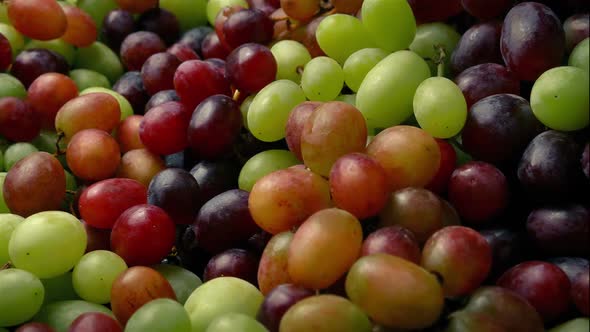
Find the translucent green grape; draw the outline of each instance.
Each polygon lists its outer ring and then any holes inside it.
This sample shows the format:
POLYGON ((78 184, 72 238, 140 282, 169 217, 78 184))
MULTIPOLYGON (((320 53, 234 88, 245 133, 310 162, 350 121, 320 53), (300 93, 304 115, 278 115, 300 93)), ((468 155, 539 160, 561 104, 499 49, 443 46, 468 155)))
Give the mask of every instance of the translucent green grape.
POLYGON ((83 224, 75 217, 68 213, 60 211, 45 211, 33 215, 27 218, 14 230, 9 243, 9 255, 12 262, 15 267, 29 271, 41 278, 51 278, 65 273, 75 265, 85 252, 87 241, 87 236, 83 224))
POLYGON ((216 18, 220 10, 228 6, 238 5, 244 8, 249 8, 247 0, 208 0, 206 7, 206 13, 208 21, 213 27, 215 23, 215 18, 216 18))
POLYGON ((83 10, 91 16, 95 23, 97 27, 98 31, 101 31, 102 24, 105 16, 112 10, 119 8, 115 0, 77 0, 77 6, 83 10))
POLYGON ((255 97, 255 94, 246 97, 240 106, 240 110, 242 115, 243 124, 244 128, 249 129, 248 125, 247 116, 250 106, 255 97))
POLYGON ((415 91, 422 81, 430 77, 430 69, 424 60, 414 52, 403 50, 389 55, 377 64, 365 77, 357 93, 356 106, 365 116, 369 130, 377 128, 387 128, 401 123, 413 114, 413 99, 415 91))
POLYGON ((0 172, 0 213, 9 213, 11 212, 9 208, 8 208, 4 199, 4 197, 3 190, 2 190, 7 173, 5 172, 0 172))
POLYGON ((289 150, 268 150, 261 152, 252 157, 245 163, 240 172, 238 180, 239 188, 246 191, 250 191, 258 179, 274 171, 287 168, 294 165, 300 164, 300 161, 289 150))
MULTIPOLYGON (((431 69, 431 74, 436 75, 437 71, 437 66, 433 60, 440 56, 438 49, 441 46, 445 52, 445 66, 449 66, 452 52, 454 51, 461 37, 461 35, 452 27, 446 24, 439 22, 435 22, 433 23, 429 23, 418 26, 415 37, 409 48, 412 51, 416 53, 425 59, 431 69)), ((446 70, 447 73, 451 71, 446 70)))
POLYGON ((318 26, 316 32, 316 39, 321 49, 330 57, 337 61, 338 63, 343 64, 349 56, 360 49, 377 47, 363 24, 356 17, 343 14, 334 14, 323 19, 318 26))
POLYGON ((33 144, 25 142, 18 142, 20 143, 15 143, 9 146, 4 153, 4 166, 7 171, 11 169, 17 162, 30 155, 34 153, 39 151, 33 144))
POLYGON ((331 101, 339 95, 344 83, 344 73, 340 65, 334 60, 328 57, 321 56, 313 59, 306 64, 301 81, 301 86, 307 98, 312 101, 331 101))
POLYGON ((110 302, 110 293, 112 285, 118 275, 127 269, 125 261, 119 256, 111 251, 101 250, 95 250, 84 255, 75 266, 73 271, 72 280, 74 289, 79 296, 86 301, 101 304, 105 304, 110 302))
POLYGON ((23 84, 16 78, 11 75, 4 73, 0 73, 0 98, 5 97, 15 97, 21 99, 25 99, 27 95, 27 92, 23 84))
POLYGON ((300 72, 311 59, 311 55, 305 46, 296 41, 290 40, 282 40, 272 46, 271 50, 277 63, 277 74, 276 78, 279 80, 284 79, 290 80, 296 83, 300 83, 301 79, 301 74, 300 72))
POLYGON ((207 0, 159 0, 159 7, 166 10, 167 10, 176 15, 182 31, 185 31, 195 27, 202 26, 207 24, 207 16, 206 14, 207 0))
POLYGON ((570 55, 568 65, 584 69, 588 73, 590 74, 590 38, 587 38, 582 41, 575 47, 570 55))
POLYGON ((192 272, 179 266, 166 264, 161 264, 153 267, 156 271, 161 273, 168 281, 174 290, 178 303, 184 304, 193 291, 203 283, 200 278, 192 272))
POLYGON ((69 76, 75 83, 79 91, 81 91, 91 87, 101 87, 109 89, 112 87, 107 77, 95 71, 87 69, 76 69, 69 72, 69 76))
POLYGON ((548 330, 548 332, 585 332, 590 330, 590 319, 585 317, 581 317, 579 318, 571 319, 548 330))
POLYGON ((147 331, 154 332, 191 332, 191 322, 187 312, 181 304, 173 300, 165 298, 156 299, 147 303, 137 310, 129 319, 125 327, 125 332, 143 332, 147 331))
POLYGON ((19 223, 25 219, 18 215, 7 213, 1 213, 0 216, 0 266, 2 266, 9 261, 8 248, 8 243, 11 235, 14 230, 19 223))
POLYGON ((341 101, 347 103, 356 107, 356 94, 342 94, 344 95, 340 95, 334 100, 338 101, 341 101))
POLYGON ((232 332, 236 331, 245 332, 268 332, 266 327, 253 318, 247 315, 239 313, 229 313, 220 316, 211 322, 211 324, 207 327, 206 332, 232 332))
POLYGON ((0 23, 0 33, 4 35, 10 43, 12 52, 13 58, 17 56, 23 48, 25 42, 24 38, 12 25, 5 23, 0 23))
POLYGON ((121 113, 121 121, 128 117, 128 116, 133 115, 133 109, 131 105, 127 99, 119 93, 112 90, 108 88, 100 87, 91 87, 84 90, 79 93, 82 95, 90 93, 94 93, 98 92, 107 93, 116 98, 119 104, 120 109, 121 113))
POLYGON ((358 51, 349 56, 344 64, 343 68, 346 85, 354 92, 358 91, 361 84, 367 73, 379 62, 386 57, 390 53, 378 48, 367 48, 358 51))
POLYGON ((74 300, 79 300, 80 298, 75 291, 73 287, 72 276, 72 272, 69 271, 64 274, 52 278, 44 279, 40 279, 43 284, 45 291, 44 305, 53 302, 57 301, 74 300))
POLYGON ((422 82, 418 87, 414 96, 413 102, 414 114, 421 128, 433 136, 439 138, 449 138, 458 134, 462 129, 465 123, 467 116, 467 105, 463 93, 453 81, 443 77, 432 77, 422 82))
POLYGON ((406 0, 364 0, 361 11, 363 24, 368 32, 370 37, 375 41, 377 47, 390 52, 393 52, 405 49, 412 43, 416 32, 416 22, 411 8, 406 0))
POLYGON ((115 318, 112 312, 104 306, 80 300, 71 300, 67 301, 59 301, 53 302, 42 307, 40 311, 33 317, 33 321, 47 324, 52 327, 58 332, 67 332, 70 326, 75 319, 84 313, 95 312, 103 313, 115 318))
POLYGON ((117 55, 103 43, 97 41, 85 48, 79 48, 74 67, 79 68, 90 69, 102 74, 109 79, 110 83, 115 83, 124 72, 123 66, 117 55))
POLYGON ((261 90, 257 94, 249 108, 247 116, 248 125, 249 129, 253 135, 260 140, 267 142, 271 142, 279 140, 285 137, 285 128, 289 114, 294 107, 300 103, 306 100, 303 90, 294 82, 287 80, 278 80, 271 83, 261 90))
POLYGON ((590 106, 589 95, 589 76, 588 72, 581 68, 566 66, 551 69, 543 73, 534 84, 531 92, 530 101, 532 110, 537 119, 549 128, 564 131, 573 131, 581 129, 589 125, 589 120, 588 111, 590 106))
POLYGON ((70 66, 74 64, 74 61, 76 56, 76 52, 75 47, 61 39, 54 39, 49 41, 31 40, 25 45, 25 49, 40 48, 44 48, 55 52, 63 56, 66 60, 70 66))
POLYGON ((11 269, 0 270, 0 327, 7 327, 17 325, 26 322, 38 312, 43 302, 44 294, 44 288, 39 278, 29 272, 23 270, 11 268, 11 269))

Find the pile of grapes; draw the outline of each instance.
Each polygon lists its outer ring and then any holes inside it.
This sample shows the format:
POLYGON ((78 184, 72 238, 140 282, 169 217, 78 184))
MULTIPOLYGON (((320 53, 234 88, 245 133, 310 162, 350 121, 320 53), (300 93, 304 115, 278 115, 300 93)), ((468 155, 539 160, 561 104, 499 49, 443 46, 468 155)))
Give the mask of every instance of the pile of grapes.
POLYGON ((412 331, 449 332, 587 332, 590 328, 589 6, 588 0, 363 0, 0 0, 0 332, 389 332, 412 331))

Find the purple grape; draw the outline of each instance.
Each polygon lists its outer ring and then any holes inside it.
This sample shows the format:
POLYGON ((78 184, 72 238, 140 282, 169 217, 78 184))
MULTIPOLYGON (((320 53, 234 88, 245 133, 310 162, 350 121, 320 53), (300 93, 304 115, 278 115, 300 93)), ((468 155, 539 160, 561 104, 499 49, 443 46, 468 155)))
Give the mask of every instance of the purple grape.
POLYGON ((588 259, 579 257, 557 257, 548 259, 548 262, 554 264, 564 271, 572 283, 577 276, 581 273, 590 270, 590 263, 588 259))
POLYGON ((522 261, 522 239, 519 234, 511 230, 504 228, 495 228, 480 231, 480 234, 486 239, 492 250, 492 267, 489 276, 492 280, 498 277, 509 268, 522 261))
POLYGON ((179 43, 187 45, 193 49, 198 55, 202 57, 203 55, 201 51, 201 45, 206 36, 214 30, 208 26, 203 26, 201 27, 197 27, 187 31, 184 33, 179 41, 179 43))
POLYGON ((278 286, 269 292, 261 305, 256 319, 272 332, 278 332, 281 319, 289 308, 301 300, 314 295, 314 291, 292 284, 283 284, 278 286))
POLYGON ((490 21, 477 24, 472 26, 463 34, 452 55, 450 63, 452 71, 457 74, 460 73, 468 68, 479 64, 490 63, 504 64, 500 50, 501 22, 497 21, 490 21))
POLYGON ((190 171, 191 175, 196 179, 199 185, 202 198, 205 202, 222 193, 231 189, 238 189, 238 180, 240 168, 237 164, 229 160, 209 161, 203 160, 194 166, 190 171))
POLYGON ((503 93, 520 95, 520 83, 516 77, 502 65, 491 63, 484 63, 469 68, 465 70, 454 79, 456 83, 463 93, 466 100, 468 109, 483 98, 497 94, 503 93))
POLYGON ((120 48, 120 55, 123 65, 130 71, 136 71, 140 70, 144 62, 152 55, 157 53, 166 51, 166 45, 162 39, 155 33, 147 31, 139 31, 129 34, 123 41, 120 48))
POLYGON ((566 49, 569 54, 577 44, 586 38, 590 36, 590 13, 584 13, 582 14, 577 14, 570 17, 565 21, 563 27, 564 27, 566 42, 566 49))
POLYGON ((231 83, 239 90, 248 93, 254 93, 260 90, 275 80, 277 69, 277 63, 269 48, 262 45, 252 43, 248 43, 238 47, 229 54, 226 60, 226 72, 231 83))
POLYGON ((166 211, 173 221, 177 224, 192 224, 202 204, 199 191, 199 186, 195 179, 188 171, 177 168, 170 168, 157 173, 152 179, 148 188, 148 203, 159 207, 166 211))
POLYGON ((257 276, 259 257, 246 250, 240 249, 229 249, 212 257, 205 268, 203 277, 203 281, 205 282, 218 277, 224 276, 240 278, 254 285, 257 285, 257 276))
POLYGON ((472 15, 482 20, 486 20, 494 18, 503 15, 507 11, 508 11, 513 4, 513 0, 496 0, 492 1, 488 0, 461 0, 461 4, 466 11, 472 15))
POLYGON ((69 70, 69 65, 63 56, 53 51, 46 49, 33 48, 19 52, 12 65, 11 74, 15 77, 20 80, 23 85, 28 88, 29 86, 35 79, 43 74, 53 72, 61 73, 67 75, 69 70))
POLYGON ((272 20, 260 10, 252 9, 248 10, 244 10, 233 13, 225 22, 223 26, 223 31, 225 38, 225 42, 233 49, 247 43, 267 44, 272 40, 274 31, 274 24, 272 20))
POLYGON ((171 89, 172 90, 166 90, 160 91, 151 96, 151 97, 146 104, 144 109, 145 111, 143 112, 147 112, 150 109, 154 107, 170 101, 180 101, 180 99, 175 90, 171 89))
POLYGON ((137 22, 138 30, 149 31, 157 34, 165 41, 167 45, 171 45, 179 38, 180 32, 180 25, 176 16, 172 13, 164 9, 158 8, 153 8, 141 14, 137 22))
POLYGON ((145 106, 150 98, 149 94, 147 92, 143 82, 141 73, 138 71, 129 71, 119 78, 119 80, 113 85, 112 89, 120 94, 127 99, 133 108, 135 114, 144 114, 145 106))
POLYGON ((136 31, 135 21, 132 13, 121 9, 116 9, 109 12, 104 18, 102 28, 101 35, 105 44, 115 51, 118 52, 123 41, 128 35, 136 31))

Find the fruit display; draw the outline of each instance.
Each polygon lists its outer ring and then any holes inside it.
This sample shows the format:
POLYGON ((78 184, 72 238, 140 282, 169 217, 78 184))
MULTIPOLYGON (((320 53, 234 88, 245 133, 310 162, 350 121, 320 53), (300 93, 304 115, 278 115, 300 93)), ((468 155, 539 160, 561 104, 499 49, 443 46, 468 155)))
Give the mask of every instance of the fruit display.
POLYGON ((0 0, 0 332, 581 332, 590 330, 590 6, 586 0, 549 1, 469 0, 0 0))

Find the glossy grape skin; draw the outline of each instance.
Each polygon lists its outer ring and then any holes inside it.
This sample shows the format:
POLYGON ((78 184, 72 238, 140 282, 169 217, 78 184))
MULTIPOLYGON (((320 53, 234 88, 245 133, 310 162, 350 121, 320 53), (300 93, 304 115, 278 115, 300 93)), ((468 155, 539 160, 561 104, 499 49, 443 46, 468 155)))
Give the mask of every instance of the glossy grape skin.
POLYGON ((7 3, 7 13, 11 23, 21 33, 32 39, 45 40, 55 39, 61 37, 66 31, 68 24, 66 16, 61 6, 55 1, 11 1, 7 3))
POLYGON ((89 312, 80 315, 73 321, 68 330, 68 332, 123 332, 121 325, 112 317, 106 314, 97 312, 89 312))
POLYGON ((277 63, 271 51, 266 47, 258 44, 248 43, 240 46, 234 50, 228 56, 226 60, 226 66, 229 80, 236 88, 242 92, 251 93, 257 92, 270 83, 275 80, 277 69, 277 63))
POLYGON ((137 24, 138 30, 156 33, 167 45, 171 45, 180 37, 180 25, 176 16, 169 11, 158 7, 149 10, 142 13, 138 19, 137 24))
POLYGON ((55 128, 57 132, 63 133, 66 142, 72 139, 73 136, 79 132, 86 129, 99 129, 109 132, 115 129, 120 120, 121 114, 120 106, 115 98, 105 93, 87 93, 79 96, 67 102, 60 108, 55 117, 55 128))
POLYGON ((106 45, 115 51, 119 51, 121 45, 123 41, 127 36, 136 31, 136 27, 132 13, 121 9, 116 9, 109 12, 104 18, 102 25, 101 35, 106 45))
POLYGON ((167 52, 157 53, 151 56, 146 60, 141 69, 141 78, 145 87, 145 89, 150 96, 164 90, 170 90, 174 88, 173 80, 175 71, 181 62, 177 57, 167 52))
POLYGON ((468 68, 479 64, 488 63, 504 64, 500 50, 501 22, 497 21, 489 21, 480 23, 472 26, 464 33, 451 56, 450 65, 452 70, 455 74, 459 74, 468 68))
POLYGON ((150 184, 147 191, 148 203, 153 205, 158 206, 168 213, 168 214, 176 224, 192 224, 202 203, 199 190, 199 185, 193 176, 187 171, 175 168, 171 168, 162 171, 155 175, 150 184))
POLYGON ((257 320, 263 324, 271 332, 279 332, 280 321, 289 308, 303 299, 314 295, 313 291, 307 289, 293 284, 282 284, 275 288, 266 295, 257 315, 257 320))
POLYGON ((202 44, 200 48, 203 58, 206 59, 215 58, 224 59, 228 56, 231 51, 227 46, 222 43, 217 34, 213 31, 208 34, 203 40, 202 44))
POLYGON ((469 110, 478 101, 492 95, 499 94, 509 94, 520 95, 520 83, 513 73, 503 66, 498 64, 490 63, 484 63, 468 68, 456 76, 454 80, 462 91, 469 110))
POLYGON ((571 53, 568 61, 568 65, 584 69, 590 73, 590 62, 589 58, 590 48, 590 38, 586 38, 577 45, 571 53))
POLYGON ((523 245, 524 241, 522 234, 506 228, 490 228, 480 231, 480 233, 487 241, 492 251, 492 264, 488 278, 488 280, 492 280, 494 281, 504 272, 509 268, 522 261, 523 257, 523 245))
POLYGON ((377 46, 370 36, 368 30, 358 18, 349 15, 341 14, 334 14, 328 16, 319 23, 316 32, 316 36, 318 44, 327 55, 342 65, 350 55, 359 50, 365 48, 371 48, 377 46))
POLYGON ((19 328, 14 331, 16 332, 55 332, 55 330, 50 326, 44 323, 32 322, 30 322, 20 326, 19 328))
POLYGON ((174 87, 182 102, 190 110, 194 110, 202 101, 211 96, 218 94, 230 95, 229 83, 223 74, 216 70, 214 66, 207 62, 199 60, 191 60, 182 63, 178 68, 174 76, 174 87))
POLYGON ((542 4, 533 2, 526 2, 515 6, 507 14, 502 27, 501 50, 504 61, 509 69, 521 80, 534 81, 545 71, 559 65, 565 52, 565 35, 560 20, 550 8, 542 4), (528 31, 524 35, 523 31, 528 31))
MULTIPOLYGON (((96 250, 110 250, 110 237, 111 229, 103 229, 95 228, 91 226, 84 222, 84 226, 87 236, 88 240, 87 247, 85 253, 87 253, 96 250)), ((79 214, 75 216, 80 217, 79 214)))
POLYGON ((12 326, 24 323, 29 320, 38 312, 42 305, 45 292, 43 285, 37 276, 31 273, 20 269, 13 268, 9 269, 0 270, 0 281, 1 279, 0 289, 3 293, 3 297, 0 301, 0 307, 2 310, 0 313, 0 326, 12 326))
POLYGON ((40 122, 43 128, 49 129, 54 127, 55 121, 55 117, 60 108, 68 101, 78 96, 78 89, 74 81, 70 78, 62 74, 56 73, 47 73, 38 77, 30 86, 28 90, 28 96, 27 100, 35 110, 40 117, 40 122))
POLYGON ((90 45, 97 39, 98 33, 96 25, 91 16, 83 10, 77 7, 68 5, 61 6, 67 18, 67 28, 65 32, 61 37, 64 41, 77 47, 85 47, 90 45))
POLYGON ((289 274, 287 268, 289 247, 293 239, 294 233, 291 231, 287 231, 276 234, 272 237, 264 249, 260 259, 257 275, 257 283, 262 294, 266 295, 274 289, 282 284, 292 283, 292 279, 289 274))
POLYGON ((139 137, 139 129, 143 116, 141 115, 131 115, 124 120, 120 122, 116 130, 115 138, 119 144, 121 151, 123 154, 131 150, 145 148, 139 137))
POLYGON ((590 36, 590 15, 587 13, 581 13, 568 17, 563 24, 565 34, 566 42, 566 49, 568 53, 571 53, 572 51, 581 41, 590 36))
POLYGON ((120 151, 116 140, 105 131, 96 129, 84 129, 74 135, 68 144, 66 152, 66 157, 67 163, 73 174, 84 180, 97 181, 105 179, 115 174, 120 162, 120 151))
POLYGON ((127 269, 127 266, 121 257, 108 250, 93 251, 82 256, 74 268, 72 274, 72 284, 76 294, 85 300, 94 303, 105 304, 110 302, 110 291, 115 278, 121 273, 127 269))
POLYGON ((160 264, 153 267, 153 268, 165 277, 171 285, 174 290, 179 303, 184 304, 193 291, 203 283, 200 278, 192 272, 180 266, 168 264, 160 264))
POLYGON ((14 61, 11 70, 11 74, 22 82, 24 86, 28 88, 33 81, 44 73, 55 72, 66 75, 69 69, 69 66, 64 57, 57 53, 46 49, 37 49, 36 48, 21 51, 14 61))
POLYGON ((366 256, 381 253, 389 254, 395 256, 405 259, 416 264, 420 264, 421 255, 421 251, 419 243, 413 233, 409 229, 397 225, 383 227, 369 234, 364 241, 361 250, 361 256, 366 256))
POLYGON ((103 75, 109 79, 110 83, 115 83, 124 72, 124 68, 117 54, 107 46, 98 41, 87 47, 78 49, 77 56, 74 65, 77 68, 81 68, 93 70, 103 75))
POLYGON ((80 300, 60 300, 48 304, 42 307, 41 311, 33 318, 33 321, 42 322, 55 328, 59 332, 63 331, 66 332, 74 320, 84 313, 102 313, 114 318, 114 316, 112 312, 104 306, 80 300))
POLYGON ((575 204, 577 205, 570 205, 553 207, 551 206, 535 209, 529 215, 527 221, 527 229, 529 237, 538 250, 552 256, 576 256, 585 257, 590 254, 590 250, 587 245, 586 241, 590 233, 590 210, 584 206, 575 204))
POLYGON ((201 47, 202 42, 209 33, 214 32, 210 26, 199 26, 201 27, 196 27, 189 30, 185 32, 180 39, 179 43, 187 45, 193 49, 199 56, 202 56, 201 47))
POLYGON ((112 90, 123 96, 131 105, 133 107, 134 113, 142 114, 146 104, 149 99, 149 95, 144 85, 141 73, 138 71, 129 71, 122 75, 113 86, 112 90))
POLYGON ((553 264, 559 267, 568 277, 568 278, 572 284, 578 275, 586 271, 590 268, 590 263, 587 258, 575 257, 555 257, 547 260, 548 262, 553 264))
POLYGON ((10 140, 18 142, 25 142, 33 140, 37 136, 39 135, 41 124, 31 104, 15 97, 4 97, 0 99, 0 135, 10 140))
POLYGON ((119 167, 116 174, 116 177, 133 179, 141 183, 147 187, 154 176, 159 172, 165 169, 166 165, 164 161, 161 157, 146 149, 135 149, 124 153, 121 159, 119 167))
POLYGON ((290 113, 287 122, 285 131, 286 133, 286 139, 289 149, 299 160, 304 161, 301 152, 301 136, 305 123, 313 111, 323 104, 320 102, 315 102, 305 101, 294 107, 290 113))
POLYGON ((239 11, 231 15, 223 25, 224 40, 231 49, 236 48, 246 43, 255 43, 263 45, 268 43, 272 40, 273 32, 273 21, 261 11, 254 9, 239 11))
POLYGON ((177 43, 175 43, 167 49, 167 52, 175 56, 182 62, 190 60, 198 60, 202 58, 189 46, 185 44, 177 43))
POLYGON ((240 278, 254 285, 257 285, 257 274, 259 258, 249 251, 242 249, 230 249, 213 256, 208 263, 203 273, 203 282, 206 282, 212 279, 223 276, 240 278))
POLYGON ((147 203, 147 191, 145 186, 135 180, 127 179, 108 179, 96 183, 85 189, 79 199, 78 206, 82 219, 90 226, 103 229, 111 229, 119 216, 126 210, 136 205, 147 203))
POLYGON ((537 261, 528 261, 517 265, 504 273, 497 282, 497 285, 511 290, 517 293, 526 299, 538 312, 546 322, 553 321, 567 311, 569 303, 570 283, 566 274, 556 266, 549 263, 537 261))
POLYGON ((140 31, 129 34, 123 41, 120 50, 120 54, 123 65, 130 71, 136 70, 140 70, 144 62, 152 55, 157 53, 166 51, 166 46, 163 40, 155 33, 146 31, 140 31))
POLYGON ((163 155, 179 152, 186 148, 188 144, 186 136, 187 129, 189 125, 189 119, 190 113, 181 103, 172 101, 164 103, 149 110, 144 116, 139 128, 139 137, 148 150, 158 154, 163 155))
POLYGON ((224 160, 214 161, 210 161, 204 160, 195 165, 190 171, 191 175, 196 179, 200 189, 200 194, 203 202, 206 202, 219 194, 229 190, 238 188, 238 176, 240 169, 234 162, 224 160))
POLYGON ((180 101, 180 98, 174 89, 168 89, 170 90, 166 90, 160 91, 151 96, 145 106, 145 113, 155 106, 158 106, 166 102, 173 101, 180 101))
POLYGON ((259 153, 251 158, 243 165, 238 178, 238 184, 240 189, 248 191, 251 191, 257 180, 274 171, 287 168, 296 165, 300 163, 292 153, 286 150, 272 149, 259 153))

